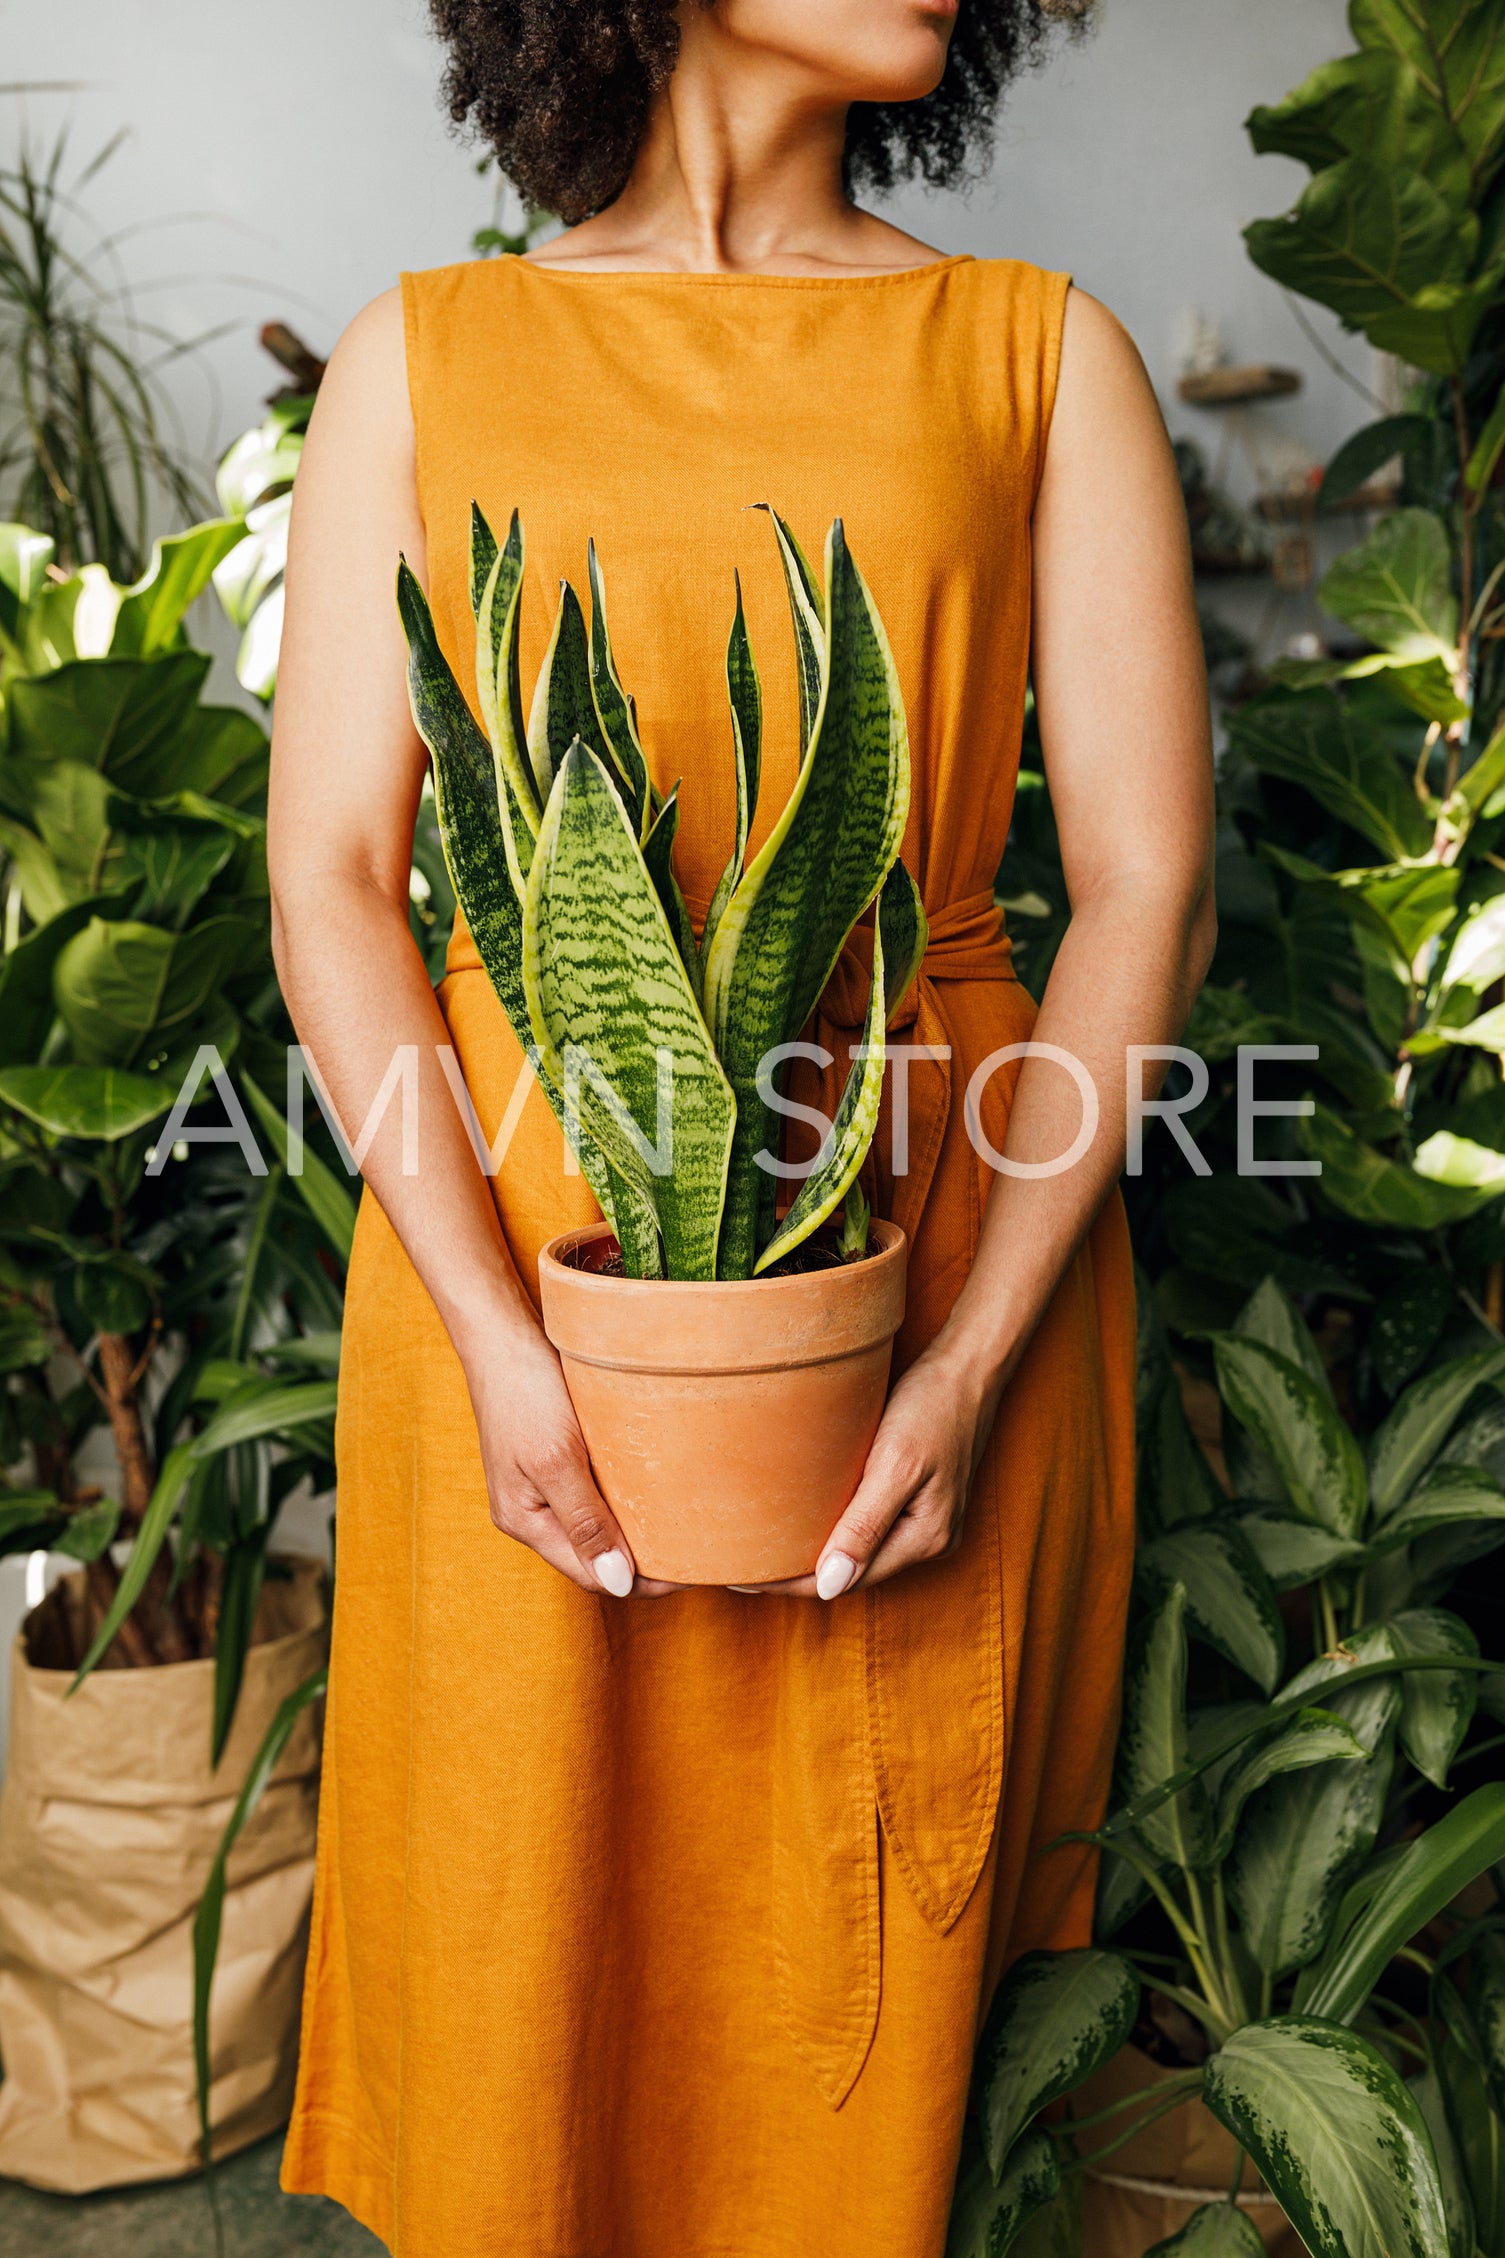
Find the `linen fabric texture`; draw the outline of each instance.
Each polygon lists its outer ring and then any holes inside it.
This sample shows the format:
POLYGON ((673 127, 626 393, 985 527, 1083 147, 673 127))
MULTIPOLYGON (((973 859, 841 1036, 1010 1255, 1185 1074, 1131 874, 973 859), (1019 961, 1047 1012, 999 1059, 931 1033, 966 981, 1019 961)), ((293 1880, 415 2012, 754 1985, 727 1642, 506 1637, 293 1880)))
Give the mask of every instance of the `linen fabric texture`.
MULTIPOLYGON (((493 1529, 464 1376, 431 1301, 369 1192, 350 1270, 339 1414, 340 1544, 326 1774, 300 2082, 283 2185, 335 2195, 403 2258, 936 2258, 941 2251, 979 2017, 1010 1955, 1089 1936, 1094 1860, 1054 1838, 1097 1823, 1108 1791, 1132 1539, 1133 1288, 1125 1221, 1115 1198, 1063 1282, 1005 1399, 956 1555, 831 1604, 706 1589, 630 1603, 589 1596, 493 1529)), ((967 1137, 962 1094, 988 1053, 1027 1037, 1034 1018, 991 898, 1014 799, 1030 639, 1030 522, 1054 396, 1067 278, 1017 263, 952 258, 898 275, 834 279, 554 271, 515 259, 405 277, 407 347, 430 594, 443 648, 474 703, 467 541, 474 497, 501 538, 516 505, 528 539, 521 645, 525 704, 543 656, 562 575, 584 592, 588 536, 604 567, 614 645, 659 789, 682 779, 677 872, 698 928, 733 840, 734 776, 723 667, 738 570, 766 701, 756 851, 798 772, 793 636, 766 501, 816 559, 837 515, 889 631, 908 716, 914 787, 903 857, 921 885, 933 941, 899 1036, 952 1057, 912 1063, 909 1171, 895 1176, 888 1097, 870 1174, 878 1205, 911 1235, 908 1306, 896 1374, 936 1335, 968 1271, 994 1175, 967 1137)), ((530 1090, 492 1190, 518 1273, 534 1296, 539 1248, 596 1212, 540 1091, 530 1090)), ((524 1059, 461 923, 440 1000, 484 1133, 497 1133, 524 1059)), ((858 931, 817 1014, 828 1115, 862 1017, 872 936, 858 931)), ((1017 1064, 987 1084, 981 1127, 1001 1147, 1017 1064)), ((803 1068, 790 1095, 821 1095, 803 1068)))

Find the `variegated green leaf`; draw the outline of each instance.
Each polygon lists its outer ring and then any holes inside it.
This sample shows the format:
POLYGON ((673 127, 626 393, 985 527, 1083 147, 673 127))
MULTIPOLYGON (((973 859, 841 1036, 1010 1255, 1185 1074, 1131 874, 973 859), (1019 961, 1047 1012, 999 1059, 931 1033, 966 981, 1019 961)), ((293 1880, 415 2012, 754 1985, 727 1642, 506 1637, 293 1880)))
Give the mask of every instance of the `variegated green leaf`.
POLYGON ((1310 1962, 1323 1948, 1344 1890, 1371 1851, 1383 1816, 1393 1764, 1393 1731, 1402 1698, 1395 1678, 1372 1680, 1344 1692, 1337 1683, 1349 1668, 1388 1657, 1395 1651, 1382 1627, 1355 1634, 1342 1656, 1321 1657, 1290 1681, 1281 1698, 1311 1697, 1343 1721, 1370 1755, 1368 1763, 1335 1762, 1274 1778, 1248 1799, 1227 1872, 1228 1891, 1245 1941, 1258 1966, 1273 1977, 1310 1962))
POLYGON ((577 743, 568 750, 545 809, 524 908, 523 975, 532 1031, 548 1076, 562 1092, 574 1087, 585 1128, 657 1217, 669 1277, 712 1279, 736 1109, 628 814, 601 760, 577 743), (671 1077, 668 1106, 660 1108, 665 1074, 671 1077))
POLYGON ((923 956, 928 929, 916 885, 904 865, 896 862, 883 886, 875 922, 871 992, 859 1052, 850 1070, 828 1139, 826 1156, 805 1179, 794 1202, 754 1265, 755 1276, 785 1257, 832 1215, 854 1186, 877 1127, 886 1059, 885 1025, 923 956))
POLYGON ((1138 1548, 1135 1570, 1145 1590, 1162 1595, 1178 1582, 1186 1589, 1187 1628, 1243 1670, 1267 1696, 1272 1693, 1284 1662, 1284 1631, 1273 1587, 1238 1525, 1224 1520, 1182 1525, 1138 1548))
POLYGON ((1342 1537, 1354 1537, 1362 1524, 1366 1502, 1364 1463, 1356 1440, 1327 1393, 1304 1369, 1262 1341, 1229 1333, 1215 1336, 1214 1349, 1220 1393, 1228 1407, 1275 1466, 1297 1511, 1342 1537))
POLYGON ((500 800, 508 830, 509 866, 520 893, 529 866, 542 806, 527 749, 520 685, 519 638, 525 551, 521 521, 514 510, 506 543, 499 549, 480 508, 473 505, 471 567, 476 629, 476 669, 478 700, 498 771, 500 800))
POLYGON ((1331 2023, 1291 2016, 1244 2026, 1207 2063, 1204 2092, 1209 2107, 1252 2157, 1314 2258, 1447 2258, 1447 2227, 1433 2146, 1415 2099, 1386 2059, 1353 2031, 1331 2023))
POLYGON ((1443 1445, 1452 1426, 1477 1388, 1505 1376, 1505 1348, 1494 1348, 1450 1363, 1429 1373, 1406 1390, 1376 1432, 1369 1448, 1369 1482, 1376 1514, 1383 1517, 1393 1511, 1409 1493, 1443 1445))
POLYGON ((726 674, 731 718, 736 784, 736 831, 734 848, 714 892, 701 939, 702 956, 707 955, 727 902, 742 876, 750 831, 756 810, 761 768, 762 712, 761 685, 747 632, 739 574, 736 578, 736 609, 726 655, 726 674))
POLYGON ((1226 2201, 1201 2205, 1177 2234, 1155 2244, 1144 2258, 1264 2258, 1266 2245, 1250 2217, 1226 2201))
POLYGON ((1004 2258, 1030 2220, 1055 2198, 1062 2184, 1054 2143, 1045 2131, 1035 2130, 1024 2136, 1009 2155, 996 2185, 985 2158, 974 2150, 965 2154, 956 2187, 944 2258, 1004 2258))
MULTIPOLYGON (((1432 1670, 1408 1672, 1401 1677, 1402 1701, 1398 1730, 1401 1745, 1414 1767, 1438 1788, 1445 1788, 1452 1765, 1473 1718, 1477 1701, 1478 1675, 1471 1670, 1432 1670)), ((1384 1626, 1396 1652, 1402 1655, 1456 1655, 1467 1660, 1478 1660, 1480 1642, 1464 1620, 1440 1607, 1409 1608, 1388 1617, 1384 1626)))
POLYGON ((1461 2153, 1450 2122, 1441 2078, 1435 2065, 1407 2081, 1416 2101, 1433 2143, 1449 2236, 1447 2258, 1474 2258, 1476 2244, 1474 2211, 1461 2153))
POLYGON ((985 2150, 995 2179, 1026 2128, 1044 2106, 1080 2086, 1126 2041, 1138 2011, 1140 1980, 1132 1965, 1116 1952, 1090 1947, 1066 1952, 1034 1951, 1016 1961, 1005 1977, 989 2015, 978 2054, 985 2150))
POLYGON ((1346 1722, 1333 1713, 1314 1706, 1301 1712, 1272 1738, 1232 1763, 1219 1793, 1215 1837, 1209 1863, 1220 1864, 1231 1852, 1242 1809, 1252 1794, 1277 1776, 1336 1761, 1368 1761, 1369 1753, 1346 1722))
POLYGON ((1277 1592, 1312 1582, 1332 1569, 1361 1556, 1364 1547, 1337 1535, 1313 1522, 1267 1510, 1241 1514, 1238 1524, 1277 1592))
POLYGON ((647 764, 638 739, 634 709, 620 682, 609 637, 604 580, 593 540, 588 547, 588 569, 592 606, 589 659, 591 686, 605 748, 625 784, 627 802, 640 840, 646 837, 653 813, 647 764))
POLYGON ((672 853, 679 820, 678 785, 677 781, 654 819, 643 843, 643 855, 698 1003, 701 991, 701 959, 690 917, 673 870, 672 853))
MULTIPOLYGON (((484 967, 521 1046, 529 1051, 534 1040, 522 978, 523 908, 509 872, 493 754, 466 705, 439 645, 427 599, 405 562, 399 568, 397 590, 399 613, 409 647, 408 686, 415 724, 431 755, 442 845, 451 881, 484 967)), ((574 1144, 589 1185, 606 1218, 621 1232, 631 1224, 617 1213, 604 1160, 585 1137, 574 1144)), ((558 1094, 545 1076, 540 1083, 567 1135, 572 1134, 558 1094)))
POLYGON ((1377 1548, 1386 1549, 1394 1542, 1407 1542, 1431 1529, 1467 1521, 1505 1518, 1505 1494, 1496 1478, 1478 1466, 1443 1463, 1435 1464, 1397 1508, 1381 1521, 1372 1541, 1377 1548))
MULTIPOLYGON (((1177 1583, 1139 1624, 1131 1638, 1124 1683, 1124 1707, 1114 1774, 1114 1806, 1130 1806, 1184 1770, 1188 1761, 1186 1690, 1185 1586, 1177 1583)), ((1137 1831, 1152 1856, 1190 1868, 1203 1864, 1210 1835, 1210 1816, 1203 1784, 1198 1779, 1145 1817, 1137 1831)))
POLYGON ((595 704, 591 678, 590 643, 582 608, 570 582, 561 580, 558 606, 544 660, 536 683, 528 721, 527 751, 541 805, 546 802, 568 751, 576 738, 600 759, 618 794, 626 800, 629 790, 607 746, 595 704))
POLYGON ((774 525, 787 588, 796 647, 799 693, 801 758, 805 757, 813 736, 821 698, 826 639, 826 607, 818 580, 797 540, 783 518, 767 504, 762 504, 774 525))
POLYGON ((756 1154, 770 1145, 771 1110, 756 1086, 765 1056, 794 1037, 816 1004, 856 918, 874 897, 898 854, 909 806, 909 755, 902 699, 883 623, 848 551, 839 519, 827 539, 829 653, 811 746, 779 822, 733 892, 706 958, 706 1016, 737 1101, 737 1122, 720 1256, 720 1276, 747 1277, 771 1225, 772 1177, 756 1166, 756 1154))
POLYGON ((1236 1317, 1232 1329, 1238 1336, 1258 1340, 1304 1370, 1326 1394, 1332 1392, 1317 1344, 1290 1297, 1273 1277, 1266 1277, 1236 1317))

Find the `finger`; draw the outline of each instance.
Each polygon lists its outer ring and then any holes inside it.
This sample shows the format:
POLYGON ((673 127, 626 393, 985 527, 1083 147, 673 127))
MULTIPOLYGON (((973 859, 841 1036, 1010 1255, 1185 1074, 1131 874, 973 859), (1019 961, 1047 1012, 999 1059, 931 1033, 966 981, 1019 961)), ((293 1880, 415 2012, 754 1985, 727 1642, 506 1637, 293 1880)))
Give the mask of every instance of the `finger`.
POLYGON ((951 1548, 952 1522, 939 1484, 933 1483, 902 1509, 889 1532, 870 1559, 863 1580, 866 1585, 878 1584, 904 1569, 943 1557, 951 1548))
POLYGON ((577 1556, 555 1515, 541 1498, 529 1503, 512 1506, 496 1518, 496 1525, 503 1534, 526 1547, 581 1589, 599 1597, 601 1587, 593 1573, 577 1556))
POLYGON ((576 1557, 584 1564, 596 1588, 623 1599, 634 1591, 635 1565, 625 1539, 592 1477, 583 1442, 576 1436, 563 1438, 551 1448, 542 1463, 529 1466, 529 1473, 555 1516, 576 1557))
POLYGON ((858 1582, 922 1478, 908 1473, 890 1451, 884 1448, 881 1429, 857 1490, 825 1544, 815 1567, 814 1586, 818 1598, 833 1600, 858 1582))

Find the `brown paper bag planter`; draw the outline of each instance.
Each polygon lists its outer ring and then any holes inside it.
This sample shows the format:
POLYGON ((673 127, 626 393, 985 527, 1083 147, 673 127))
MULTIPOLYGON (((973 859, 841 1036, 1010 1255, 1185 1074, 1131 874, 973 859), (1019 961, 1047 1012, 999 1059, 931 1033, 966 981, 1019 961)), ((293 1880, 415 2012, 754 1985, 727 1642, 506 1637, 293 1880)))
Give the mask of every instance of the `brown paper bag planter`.
MULTIPOLYGON (((72 1671, 29 1663, 27 1649, 46 1658, 51 1611, 82 1607, 81 1578, 66 1578, 24 1624, 12 1651, 10 1750, 0 1815, 0 2174, 69 2194, 184 2174, 199 2164, 192 2031, 192 1918, 241 1782, 280 1701, 317 1669, 325 1650, 324 1574, 318 1562, 297 1560, 291 1578, 265 1584, 236 1718, 218 1770, 209 1771, 212 1660, 95 1673, 68 1699, 72 1671)), ((284 1755, 232 1857, 211 2015, 214 2153, 229 2154, 279 2127, 290 2111, 313 1871, 320 1729, 312 1711, 300 1717, 284 1755)))
MULTIPOLYGON (((1170 2111, 1085 2175, 1082 2248, 1085 2258, 1136 2258, 1181 2230, 1200 2205, 1226 2200, 1234 2165, 1234 2139, 1195 2095, 1182 2106, 1170 2111)), ((1132 2092, 1149 2092, 1175 2073, 1159 2068, 1139 2047, 1126 2046, 1072 2097, 1071 2113, 1083 2118, 1132 2092)), ((1272 2258, 1305 2258, 1305 2247, 1273 2196, 1264 2187, 1253 2164, 1245 2159, 1239 2207, 1259 2231, 1272 2258)), ((1112 2134, 1120 2119, 1080 2135, 1084 2153, 1112 2134)))
POLYGON ((808 1574, 857 1485, 884 1406, 893 1340, 904 1315, 907 1244, 901 1229, 875 1220, 867 1258, 801 1275, 723 1283, 636 1280, 598 1274, 589 1265, 616 1246, 606 1225, 565 1234, 542 1249, 539 1265, 544 1324, 560 1358, 598 1483, 628 1537, 640 1573, 677 1582, 727 1584, 778 1581, 808 1574))

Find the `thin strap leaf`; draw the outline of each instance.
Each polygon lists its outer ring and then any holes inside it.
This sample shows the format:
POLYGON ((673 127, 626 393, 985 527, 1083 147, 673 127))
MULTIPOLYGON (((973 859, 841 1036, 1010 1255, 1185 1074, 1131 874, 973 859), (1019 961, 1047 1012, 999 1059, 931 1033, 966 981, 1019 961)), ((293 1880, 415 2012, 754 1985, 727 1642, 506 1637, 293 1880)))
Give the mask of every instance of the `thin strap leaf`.
POLYGON ((590 646, 590 675, 597 715, 607 752, 627 787, 627 802, 640 840, 645 838, 655 811, 646 762, 637 735, 635 707, 621 687, 610 642, 603 576, 593 539, 588 546, 588 571, 592 602, 590 646))

